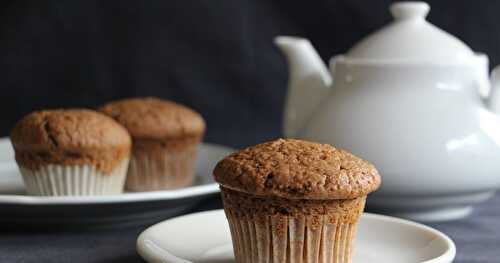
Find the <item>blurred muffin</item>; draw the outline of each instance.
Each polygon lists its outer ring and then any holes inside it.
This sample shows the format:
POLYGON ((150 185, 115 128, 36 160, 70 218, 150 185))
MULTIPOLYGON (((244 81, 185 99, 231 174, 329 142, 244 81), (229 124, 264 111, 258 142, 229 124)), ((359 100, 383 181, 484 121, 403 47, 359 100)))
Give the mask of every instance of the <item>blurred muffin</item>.
POLYGON ((230 227, 237 262, 293 262, 293 259, 302 259, 306 262, 351 262, 352 244, 358 219, 364 208, 366 195, 379 187, 380 177, 376 169, 370 164, 346 152, 328 145, 290 139, 286 140, 280 139, 251 147, 230 155, 218 163, 214 170, 214 178, 221 186, 224 208, 230 227))
POLYGON ((126 182, 126 189, 133 191, 147 191, 179 188, 191 185, 195 177, 195 169, 198 146, 202 140, 205 129, 205 123, 200 114, 182 105, 170 101, 153 98, 132 98, 109 103, 100 108, 102 112, 110 116, 127 128, 133 139, 133 151, 126 182))
POLYGON ((34 195, 54 196, 69 195, 96 195, 117 194, 122 193, 131 150, 131 139, 126 129, 111 118, 98 112, 82 109, 72 109, 70 110, 47 110, 34 112, 26 116, 16 124, 11 133, 11 139, 15 153, 16 161, 20 169, 28 193, 34 195))

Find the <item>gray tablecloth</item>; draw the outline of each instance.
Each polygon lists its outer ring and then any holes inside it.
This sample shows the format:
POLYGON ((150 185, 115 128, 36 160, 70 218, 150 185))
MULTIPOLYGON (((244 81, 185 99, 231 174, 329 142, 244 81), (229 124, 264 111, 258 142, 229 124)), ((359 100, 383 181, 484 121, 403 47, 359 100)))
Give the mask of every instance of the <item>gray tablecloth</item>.
MULTIPOLYGON (((0 236, 0 262, 70 262, 74 263, 81 262, 118 262, 122 263, 131 262, 143 262, 135 250, 135 240, 139 233, 147 227, 146 225, 108 229, 65 230, 49 229, 19 229, 14 226, 2 226, 0 236)), ((496 263, 500 262, 500 195, 496 195, 493 199, 477 207, 474 212, 469 218, 452 222, 428 224, 448 234, 456 243, 458 252, 455 263, 496 263)), ((221 208, 219 197, 212 197, 193 208, 191 212, 221 208)))

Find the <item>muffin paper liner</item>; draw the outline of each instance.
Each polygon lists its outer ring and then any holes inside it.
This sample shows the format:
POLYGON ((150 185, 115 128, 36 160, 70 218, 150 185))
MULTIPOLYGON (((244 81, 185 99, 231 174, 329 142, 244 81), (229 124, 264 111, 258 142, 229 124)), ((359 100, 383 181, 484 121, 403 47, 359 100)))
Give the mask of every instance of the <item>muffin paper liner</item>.
POLYGON ((33 170, 20 166, 20 169, 28 194, 42 196, 73 196, 96 195, 109 195, 122 193, 126 175, 129 160, 127 159, 118 164, 115 169, 108 174, 105 174, 91 165, 50 165, 44 166, 36 170, 33 170))
POLYGON ((172 152, 166 150, 162 152, 160 151, 149 153, 134 154, 131 159, 128 172, 125 189, 133 191, 147 191, 171 189, 188 186, 194 182, 195 174, 197 147, 191 147, 181 151, 172 152))
POLYGON ((328 222, 325 216, 320 215, 295 217, 282 215, 261 216, 253 215, 237 215, 226 209, 226 215, 228 219, 237 263, 271 263, 311 263, 316 262, 327 263, 350 263, 351 259, 353 239, 355 235, 356 223, 346 223, 340 222, 336 223, 328 222))

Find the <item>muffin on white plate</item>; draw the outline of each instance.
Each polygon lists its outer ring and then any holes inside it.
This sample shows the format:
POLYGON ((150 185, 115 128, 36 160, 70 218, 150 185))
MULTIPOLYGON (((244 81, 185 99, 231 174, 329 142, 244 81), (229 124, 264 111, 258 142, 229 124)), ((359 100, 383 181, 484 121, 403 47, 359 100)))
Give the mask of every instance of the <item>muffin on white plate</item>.
POLYGON ((214 169, 215 180, 220 184, 225 213, 230 227, 236 262, 302 262, 328 262, 347 263, 351 262, 353 246, 358 220, 363 211, 367 195, 379 187, 381 180, 377 171, 373 165, 347 152, 328 145, 292 139, 280 139, 250 147, 230 155, 219 162, 214 169))
POLYGON ((192 185, 195 178, 195 172, 198 147, 202 140, 205 129, 205 123, 201 115, 188 107, 174 102, 151 97, 145 98, 130 98, 111 102, 101 107, 100 111, 115 119, 127 129, 132 137, 133 143, 132 154, 125 189, 132 191, 149 191, 175 189, 192 185))
POLYGON ((21 172, 28 194, 47 196, 98 195, 117 194, 122 193, 131 151, 131 138, 126 129, 110 117, 92 110, 82 109, 69 109, 67 110, 46 110, 34 112, 26 116, 17 123, 11 132, 11 139, 15 153, 15 158, 21 172))

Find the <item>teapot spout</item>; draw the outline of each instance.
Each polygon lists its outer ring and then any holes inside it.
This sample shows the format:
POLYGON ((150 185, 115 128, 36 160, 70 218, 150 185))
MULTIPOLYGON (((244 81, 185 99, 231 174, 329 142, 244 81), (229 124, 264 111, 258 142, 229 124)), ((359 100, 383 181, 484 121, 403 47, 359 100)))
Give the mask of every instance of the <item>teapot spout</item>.
POLYGON ((303 38, 284 36, 277 36, 274 42, 284 54, 287 59, 289 67, 289 74, 288 89, 284 114, 284 135, 287 137, 297 137, 313 113, 322 101, 329 95, 332 79, 328 69, 316 51, 308 40, 303 38))

